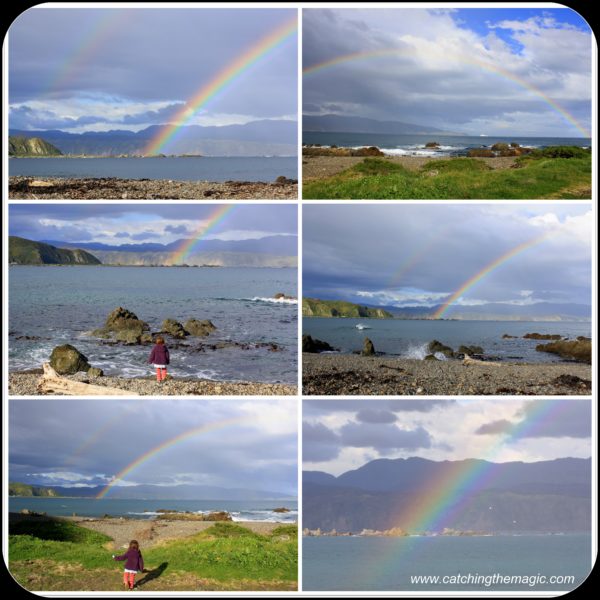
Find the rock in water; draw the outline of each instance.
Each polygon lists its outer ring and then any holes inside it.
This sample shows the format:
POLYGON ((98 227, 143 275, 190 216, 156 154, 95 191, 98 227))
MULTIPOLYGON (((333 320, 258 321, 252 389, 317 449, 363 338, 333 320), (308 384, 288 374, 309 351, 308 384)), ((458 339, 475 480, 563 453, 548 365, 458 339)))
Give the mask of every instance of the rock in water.
POLYGON ((371 356, 375 355, 375 351, 374 346, 372 342, 369 338, 365 338, 363 346, 362 353, 361 351, 362 356, 371 356))
POLYGON ((104 329, 113 332, 128 330, 136 332, 140 337, 143 332, 149 330, 148 324, 141 320, 132 312, 122 307, 118 307, 110 313, 106 320, 104 329))
POLYGON ((428 348, 428 353, 433 354, 439 352, 443 354, 447 357, 450 358, 454 357, 454 352, 451 347, 447 346, 443 344, 437 340, 434 340, 429 343, 428 348))
POLYGON ((471 356, 476 355, 483 355, 484 351, 482 347, 474 345, 468 346, 462 345, 458 348, 457 353, 459 354, 471 356))
POLYGON ((209 320, 188 319, 185 323, 184 326, 185 329, 190 335, 198 337, 205 337, 217 329, 215 325, 209 320))
POLYGON ((313 338, 309 335, 305 334, 302 337, 302 352, 311 353, 318 353, 326 351, 334 351, 335 349, 326 342, 313 338))
POLYGON ((161 328, 161 332, 168 334, 175 338, 180 339, 184 339, 188 334, 181 323, 173 319, 165 319, 162 324, 161 328))
POLYGON ((86 357, 73 346, 69 344, 65 344, 54 348, 50 357, 50 365, 59 375, 74 374, 80 371, 88 371, 91 367, 86 357))
POLYGON ((590 339, 581 336, 576 340, 565 341, 565 340, 556 341, 546 344, 540 344, 535 347, 537 351, 553 353, 558 355, 564 359, 569 359, 584 363, 591 364, 591 357, 592 351, 590 339))

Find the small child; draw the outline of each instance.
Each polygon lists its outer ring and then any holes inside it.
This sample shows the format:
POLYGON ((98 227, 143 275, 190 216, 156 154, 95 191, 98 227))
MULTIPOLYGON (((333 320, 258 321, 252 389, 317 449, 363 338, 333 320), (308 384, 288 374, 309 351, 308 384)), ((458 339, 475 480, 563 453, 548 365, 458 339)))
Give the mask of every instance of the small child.
POLYGON ((148 363, 153 364, 156 369, 157 382, 161 383, 163 381, 167 378, 167 366, 170 362, 168 349, 165 344, 164 338, 160 337, 157 337, 149 357, 148 363))
POLYGON ((123 555, 117 556, 112 554, 112 558, 117 561, 126 561, 124 571, 123 581, 126 588, 133 590, 135 583, 135 576, 138 571, 144 571, 144 564, 142 555, 139 549, 139 543, 135 540, 131 540, 127 551, 123 555))

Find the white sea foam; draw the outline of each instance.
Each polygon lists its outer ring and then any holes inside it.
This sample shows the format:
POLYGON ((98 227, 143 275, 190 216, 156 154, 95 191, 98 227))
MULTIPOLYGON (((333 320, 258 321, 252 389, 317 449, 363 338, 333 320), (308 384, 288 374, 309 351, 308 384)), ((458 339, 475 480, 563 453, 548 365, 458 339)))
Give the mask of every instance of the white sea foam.
MULTIPOLYGON (((412 359, 417 360, 423 360, 431 353, 429 350, 429 343, 423 343, 425 344, 409 346, 409 348, 401 354, 402 358, 412 359)), ((442 352, 437 352, 433 354, 437 359, 443 361, 448 359, 442 352)))
POLYGON ((371 327, 367 325, 365 325, 361 323, 355 325, 356 329, 360 330, 371 329, 371 327))
POLYGON ((260 297, 255 297, 246 299, 244 299, 256 302, 263 302, 277 304, 285 304, 294 305, 298 304, 298 300, 295 298, 282 298, 260 297))

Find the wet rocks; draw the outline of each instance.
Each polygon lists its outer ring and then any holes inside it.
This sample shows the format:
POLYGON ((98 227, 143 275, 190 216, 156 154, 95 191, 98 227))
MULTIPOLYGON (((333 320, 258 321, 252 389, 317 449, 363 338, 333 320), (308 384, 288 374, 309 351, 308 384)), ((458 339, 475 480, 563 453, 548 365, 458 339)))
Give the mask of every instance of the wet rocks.
POLYGON ((335 348, 328 344, 327 342, 313 338, 307 334, 302 335, 302 352, 309 353, 319 353, 327 351, 335 351, 335 348))
POLYGON ((591 343, 591 339, 581 336, 574 340, 561 340, 552 342, 548 344, 540 344, 536 346, 536 351, 553 353, 558 355, 564 359, 591 364, 591 354, 592 350, 591 343))
POLYGON ((165 333, 171 336, 176 339, 184 339, 188 334, 181 323, 173 319, 168 318, 164 320, 161 326, 161 333, 165 333))
POLYGON ((449 358, 454 357, 454 352, 452 348, 443 344, 437 340, 432 340, 428 346, 428 350, 429 354, 435 354, 439 352, 449 358))
POLYGON ((502 335, 502 339, 515 339, 519 336, 514 336, 506 333, 502 335))
POLYGON ((95 367, 90 367, 87 371, 88 376, 93 377, 91 378, 101 377, 105 374, 104 373, 102 369, 95 367))
POLYGON ((462 355, 475 356, 479 356, 483 355, 484 351, 482 347, 475 345, 469 345, 471 346, 464 345, 460 345, 457 351, 457 354, 462 355))
POLYGON ((50 365, 59 375, 74 374, 80 371, 88 371, 91 367, 86 357, 73 346, 69 344, 65 344, 60 346, 55 347, 52 352, 50 358, 50 365))
POLYGON ((273 297, 273 299, 278 300, 296 300, 296 298, 292 296, 289 296, 283 293, 279 292, 280 293, 276 293, 273 297))
POLYGON ((127 344, 135 344, 140 343, 141 337, 150 330, 147 323, 141 320, 131 311, 122 307, 118 307, 109 314, 103 327, 92 332, 92 335, 106 339, 110 339, 114 337, 115 340, 127 344))
POLYGON ((375 355, 375 351, 373 343, 369 338, 365 338, 363 345, 363 350, 362 348, 361 355, 364 356, 373 356, 375 355))
POLYGON ((523 337, 524 339, 547 340, 558 340, 562 339, 562 336, 558 334, 542 334, 535 332, 531 333, 526 333, 523 337))
POLYGON ((184 325, 185 330, 191 335, 197 337, 207 337, 211 333, 217 329, 215 325, 209 320, 188 319, 184 325))
POLYGON ((425 145, 425 148, 439 148, 440 146, 441 145, 437 142, 433 141, 429 142, 428 141, 425 145))
POLYGON ((382 157, 386 155, 378 148, 374 146, 369 147, 365 147, 356 149, 351 149, 350 154, 351 156, 364 157, 382 157))

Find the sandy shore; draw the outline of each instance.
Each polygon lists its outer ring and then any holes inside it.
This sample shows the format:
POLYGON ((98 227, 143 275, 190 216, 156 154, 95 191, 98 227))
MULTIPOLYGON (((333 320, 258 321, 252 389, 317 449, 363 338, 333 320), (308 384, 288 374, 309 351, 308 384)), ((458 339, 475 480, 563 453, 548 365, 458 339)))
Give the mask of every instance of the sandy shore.
POLYGON ((165 180, 102 178, 54 178, 11 176, 9 180, 9 198, 16 199, 195 199, 296 199, 298 195, 298 185, 289 180, 283 183, 251 182, 235 182, 183 181, 165 180))
MULTIPOLYGON (((362 157, 313 156, 302 156, 302 176, 304 181, 329 177, 348 169, 366 159, 362 157)), ((446 160, 451 157, 446 156, 434 157, 412 156, 386 156, 383 160, 389 161, 401 165, 410 170, 417 170, 427 163, 433 160, 446 160)), ((479 157, 474 160, 483 161, 493 169, 503 169, 510 168, 515 164, 516 157, 499 157, 491 158, 479 157)))
MULTIPOLYGON (((54 519, 65 520, 75 523, 80 526, 102 533, 110 537, 115 541, 110 545, 115 549, 127 548, 130 539, 136 539, 146 548, 166 541, 194 535, 214 525, 216 522, 204 521, 175 521, 148 519, 133 519, 113 517, 105 517, 101 518, 77 516, 69 517, 51 517, 22 515, 18 513, 9 513, 9 525, 24 520, 33 520, 37 521, 54 519)), ((234 522, 239 525, 259 534, 269 534, 283 523, 263 522, 234 522)))
POLYGON ((304 353, 302 357, 303 367, 303 393, 309 395, 591 395, 591 366, 585 364, 568 362, 547 364, 498 363, 465 365, 459 360, 431 361, 335 354, 312 354, 304 353))
MULTIPOLYGON (((107 376, 90 378, 84 373, 63 377, 76 381, 85 381, 95 385, 112 387, 122 389, 140 395, 199 395, 203 396, 224 395, 293 395, 297 393, 296 385, 279 384, 248 382, 224 382, 202 379, 182 379, 174 378, 160 384, 152 377, 127 378, 107 376)), ((9 373, 9 395, 40 395, 37 388, 41 373, 41 369, 39 373, 9 373)))

